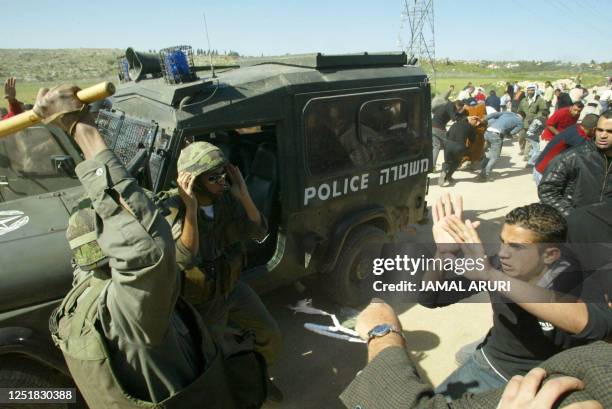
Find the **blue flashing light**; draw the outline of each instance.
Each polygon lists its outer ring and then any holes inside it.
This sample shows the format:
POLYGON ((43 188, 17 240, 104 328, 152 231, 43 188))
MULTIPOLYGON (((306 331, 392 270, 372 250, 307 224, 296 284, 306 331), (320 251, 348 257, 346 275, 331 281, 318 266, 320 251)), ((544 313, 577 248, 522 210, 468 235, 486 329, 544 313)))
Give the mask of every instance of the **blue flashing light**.
POLYGON ((183 51, 179 50, 175 50, 167 53, 164 57, 164 62, 168 75, 172 78, 174 83, 179 83, 186 79, 190 77, 190 69, 187 57, 183 51))

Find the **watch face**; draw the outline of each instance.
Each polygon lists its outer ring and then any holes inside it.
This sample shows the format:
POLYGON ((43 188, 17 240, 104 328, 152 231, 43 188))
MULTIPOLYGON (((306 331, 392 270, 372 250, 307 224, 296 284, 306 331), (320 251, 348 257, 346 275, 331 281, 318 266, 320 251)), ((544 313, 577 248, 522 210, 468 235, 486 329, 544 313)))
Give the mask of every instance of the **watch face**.
POLYGON ((380 324, 376 326, 370 331, 370 336, 379 337, 385 335, 394 329, 388 324, 380 324))

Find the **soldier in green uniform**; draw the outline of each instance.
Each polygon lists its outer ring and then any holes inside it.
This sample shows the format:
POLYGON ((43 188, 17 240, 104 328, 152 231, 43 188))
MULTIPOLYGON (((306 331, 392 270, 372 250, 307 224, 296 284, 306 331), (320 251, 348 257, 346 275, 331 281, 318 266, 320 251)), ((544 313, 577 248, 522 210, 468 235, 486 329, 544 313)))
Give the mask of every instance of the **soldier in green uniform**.
POLYGON ((225 371, 226 361, 192 307, 179 298, 180 276, 176 268, 175 250, 170 228, 158 209, 130 175, 99 134, 85 106, 75 98, 77 86, 61 86, 50 90, 40 89, 34 111, 47 122, 52 121, 72 135, 84 154, 85 160, 75 168, 88 198, 70 218, 67 234, 77 268, 74 286, 53 314, 50 324, 53 339, 61 349, 71 373, 90 409, 111 408, 251 408, 260 406, 265 396, 265 368, 257 363, 257 353, 239 363, 241 373, 250 373, 260 391, 253 394, 247 377, 232 381, 233 371, 225 371), (240 392, 232 391, 232 384, 240 384, 240 392))
MULTIPOLYGON (((198 310, 206 324, 224 327, 228 322, 242 329, 255 333, 255 349, 263 355, 269 368, 273 365, 281 346, 281 335, 279 327, 258 296, 248 285, 240 280, 240 274, 245 262, 245 240, 250 239, 263 243, 267 235, 267 221, 254 205, 240 170, 228 162, 219 148, 207 142, 195 142, 183 149, 178 160, 178 189, 161 193, 162 204, 170 210, 167 219, 171 225, 176 244, 177 264, 184 273, 183 294, 198 310), (225 183, 228 176, 231 185, 225 183)), ((268 400, 277 402, 282 400, 282 392, 269 380, 268 385, 268 400)))

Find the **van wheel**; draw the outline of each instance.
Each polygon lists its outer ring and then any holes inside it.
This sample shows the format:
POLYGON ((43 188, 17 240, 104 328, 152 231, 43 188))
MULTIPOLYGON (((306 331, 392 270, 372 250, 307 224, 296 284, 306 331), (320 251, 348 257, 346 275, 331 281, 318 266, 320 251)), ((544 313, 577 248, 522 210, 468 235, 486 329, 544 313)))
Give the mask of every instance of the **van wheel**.
MULTIPOLYGON (((76 388, 71 379, 55 369, 20 355, 4 355, 0 357, 0 388, 22 389, 25 388, 76 388)), ((28 403, 6 404, 1 404, 2 409, 40 409, 43 405, 45 409, 87 409, 87 406, 79 392, 76 391, 77 399, 77 403, 46 403, 42 405, 38 403, 26 404, 28 403)))
POLYGON ((369 303, 373 293, 372 286, 373 278, 372 269, 374 259, 380 257, 382 247, 386 239, 386 233, 379 228, 371 225, 363 225, 355 228, 349 235, 341 251, 332 274, 332 285, 328 287, 330 298, 339 304, 354 307, 369 303))

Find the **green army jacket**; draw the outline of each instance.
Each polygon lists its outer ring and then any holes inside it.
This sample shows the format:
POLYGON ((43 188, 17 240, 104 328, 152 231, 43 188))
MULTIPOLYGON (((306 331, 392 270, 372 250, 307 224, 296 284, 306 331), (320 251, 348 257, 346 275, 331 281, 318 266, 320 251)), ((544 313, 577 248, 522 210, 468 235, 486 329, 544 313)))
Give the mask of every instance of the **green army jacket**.
MULTIPOLYGON (((109 260, 110 274, 98 296, 90 301, 90 306, 75 301, 71 308, 71 313, 60 318, 57 327, 64 328, 67 332, 54 334, 69 364, 69 369, 87 401, 99 402, 102 391, 96 391, 97 386, 110 384, 111 379, 97 379, 86 364, 89 359, 81 353, 93 347, 97 339, 101 340, 122 388, 134 399, 150 402, 160 402, 178 393, 197 378, 215 353, 215 346, 205 333, 191 331, 176 309, 180 290, 180 280, 175 261, 175 251, 170 229, 158 209, 145 194, 111 150, 105 150, 92 159, 84 161, 77 166, 76 172, 97 214, 98 244, 109 260), (68 331, 71 318, 81 310, 91 306, 95 306, 90 318, 99 324, 99 337, 87 337, 85 325, 73 327, 68 331), (127 208, 117 204, 115 197, 121 197, 127 208), (195 337, 204 339, 202 343, 194 342, 195 337), (204 352, 199 345, 207 346, 204 352)), ((84 294, 92 289, 84 288, 84 294)))
POLYGON ((545 100, 542 96, 536 95, 534 100, 530 105, 527 97, 523 98, 519 104, 518 111, 523 111, 526 113, 526 117, 524 119, 524 125, 526 130, 527 128, 534 118, 540 116, 543 111, 548 109, 547 104, 545 100))

